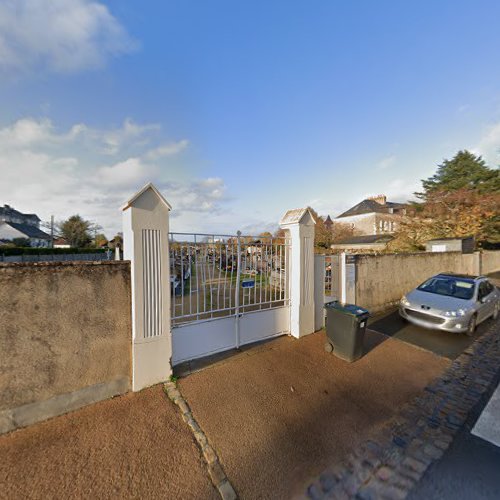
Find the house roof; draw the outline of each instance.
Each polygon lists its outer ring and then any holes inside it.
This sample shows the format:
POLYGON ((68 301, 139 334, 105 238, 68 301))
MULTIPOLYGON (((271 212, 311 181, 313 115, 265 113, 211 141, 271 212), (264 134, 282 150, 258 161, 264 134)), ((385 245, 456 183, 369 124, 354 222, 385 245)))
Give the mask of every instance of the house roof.
POLYGON ((35 226, 27 224, 23 224, 8 222, 3 223, 13 228, 24 234, 27 238, 48 239, 52 238, 46 233, 35 226))
POLYGON ((2 206, 4 207, 0 206, 0 215, 8 215, 18 217, 23 217, 30 218, 40 220, 40 218, 35 214, 25 214, 7 205, 2 206))
POLYGON ((335 243, 340 245, 353 244, 365 244, 384 243, 390 241, 394 238, 392 235, 384 234, 377 235, 366 235, 350 237, 335 243))
POLYGON ((386 202, 385 204, 381 204, 373 200, 369 199, 366 199, 356 205, 338 216, 337 218, 339 218, 370 213, 388 213, 390 208, 402 208, 406 206, 405 204, 393 202, 386 202))
POLYGON ((437 238, 429 240, 426 241, 430 242, 449 241, 456 240, 460 240, 462 241, 472 239, 475 237, 471 236, 466 236, 464 237, 447 237, 437 238))

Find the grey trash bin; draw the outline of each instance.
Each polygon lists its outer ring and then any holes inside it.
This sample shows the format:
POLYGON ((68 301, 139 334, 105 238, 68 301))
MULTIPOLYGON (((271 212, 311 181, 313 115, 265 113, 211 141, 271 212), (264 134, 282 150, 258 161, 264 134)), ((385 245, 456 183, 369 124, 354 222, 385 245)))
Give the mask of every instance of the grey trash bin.
POLYGON ((363 355, 363 343, 366 326, 369 315, 369 311, 353 304, 342 304, 336 300, 325 304, 324 307, 327 311, 326 322, 326 336, 325 351, 331 352, 342 359, 351 362, 355 361, 363 355))

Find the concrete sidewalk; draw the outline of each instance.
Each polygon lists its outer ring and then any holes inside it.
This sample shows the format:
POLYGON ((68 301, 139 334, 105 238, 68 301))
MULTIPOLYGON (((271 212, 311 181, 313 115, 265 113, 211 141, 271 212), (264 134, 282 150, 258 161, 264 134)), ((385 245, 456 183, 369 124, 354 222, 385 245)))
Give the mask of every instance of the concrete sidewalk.
POLYGON ((203 460, 188 427, 184 423, 177 409, 168 399, 159 385, 138 393, 132 393, 86 407, 80 410, 11 433, 0 437, 0 499, 117 498, 217 499, 218 495, 211 483, 203 460))
POLYGON ((441 374, 450 362, 433 354, 369 331, 366 342, 369 352, 359 361, 350 365, 323 351, 324 333, 317 333, 298 340, 284 337, 247 351, 179 381, 180 389, 212 445, 217 451, 229 479, 241 498, 288 498, 311 477, 319 473, 329 465, 341 460, 352 447, 365 440, 404 404, 414 398, 432 380, 441 374))

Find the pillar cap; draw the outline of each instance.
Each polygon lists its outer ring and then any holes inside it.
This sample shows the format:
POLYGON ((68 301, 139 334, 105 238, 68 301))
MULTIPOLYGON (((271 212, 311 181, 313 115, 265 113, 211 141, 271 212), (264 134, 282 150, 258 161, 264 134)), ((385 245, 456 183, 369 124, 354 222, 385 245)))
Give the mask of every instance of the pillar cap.
POLYGON ((301 208, 297 209, 288 210, 280 220, 280 226, 286 225, 299 224, 312 225, 316 224, 313 216, 309 208, 301 208))
POLYGON ((122 206, 122 210, 126 210, 139 198, 143 195, 146 191, 151 190, 168 209, 169 211, 173 208, 167 201, 157 188, 156 188, 152 182, 149 182, 141 189, 137 192, 122 206))

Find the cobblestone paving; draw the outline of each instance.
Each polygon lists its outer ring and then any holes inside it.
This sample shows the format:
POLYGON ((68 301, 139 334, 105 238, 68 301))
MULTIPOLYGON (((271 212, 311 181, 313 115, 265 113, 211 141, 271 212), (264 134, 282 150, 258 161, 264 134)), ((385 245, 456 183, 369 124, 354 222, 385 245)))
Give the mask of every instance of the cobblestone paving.
POLYGON ((364 443, 352 452, 343 463, 326 470, 304 489, 304 493, 299 498, 319 499, 328 498, 353 498, 364 499, 387 498, 395 499, 405 498, 432 463, 440 459, 452 442, 454 437, 466 422, 468 415, 480 405, 484 404, 500 379, 500 322, 497 321, 458 357, 439 379, 427 387, 422 395, 403 407, 397 416, 389 421, 373 439, 364 443))

